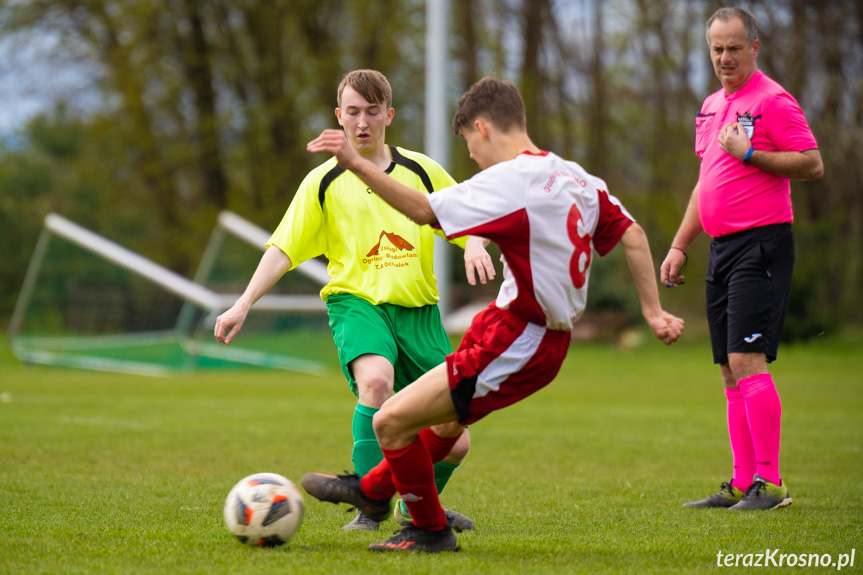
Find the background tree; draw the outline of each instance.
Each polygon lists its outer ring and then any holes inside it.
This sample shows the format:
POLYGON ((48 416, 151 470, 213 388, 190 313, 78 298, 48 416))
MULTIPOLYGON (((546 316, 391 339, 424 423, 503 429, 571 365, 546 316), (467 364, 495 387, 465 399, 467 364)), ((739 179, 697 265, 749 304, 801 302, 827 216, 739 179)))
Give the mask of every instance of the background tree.
MULTIPOLYGON (((344 73, 359 66, 383 70, 394 86, 396 114, 390 140, 418 150, 423 145, 424 0, 137 0, 22 0, 11 4, 0 0, 0 41, 29 43, 49 40, 58 46, 55 57, 83 66, 93 83, 28 123, 0 144, 0 226, 15 233, 0 234, 0 246, 11 259, 0 271, 0 318, 8 316, 45 213, 54 210, 186 275, 191 275, 219 210, 229 208, 269 229, 277 224, 304 174, 321 160, 306 153, 303 144, 323 127, 334 127, 335 88, 344 73)), ((515 81, 524 93, 532 135, 541 147, 580 161, 588 170, 603 177, 649 232, 656 259, 661 259, 683 213, 699 169, 693 150, 694 115, 706 95, 720 87, 710 67, 703 22, 722 2, 714 0, 475 0, 452 2, 450 102, 484 74, 515 81)), ((799 257, 787 334, 798 339, 863 321, 856 288, 863 276, 863 6, 853 0, 741 0, 759 17, 761 38, 760 67, 796 95, 813 128, 826 164, 824 179, 793 184, 799 257)), ((694 319, 703 316, 702 279, 709 241, 705 237, 690 249, 690 286, 675 291, 673 303, 694 319)), ((596 275, 591 306, 626 310, 630 298, 617 277, 626 267, 613 256, 597 262, 608 269, 596 275)), ((456 179, 470 178, 477 168, 457 143, 449 165, 456 179)), ((50 89, 51 77, 36 83, 50 89)))

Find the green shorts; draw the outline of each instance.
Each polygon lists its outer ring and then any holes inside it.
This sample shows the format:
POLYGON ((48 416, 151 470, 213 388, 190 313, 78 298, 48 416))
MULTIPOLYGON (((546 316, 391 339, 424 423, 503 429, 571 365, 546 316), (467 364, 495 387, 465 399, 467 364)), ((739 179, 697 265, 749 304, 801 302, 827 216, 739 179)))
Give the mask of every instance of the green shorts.
POLYGON ((349 366, 352 361, 363 354, 374 354, 387 358, 394 367, 395 380, 394 389, 399 391, 434 367, 444 362, 444 357, 452 351, 448 337, 444 330, 437 305, 409 308, 385 303, 374 305, 363 299, 349 294, 334 294, 327 298, 328 315, 341 366, 354 394, 358 394, 357 385, 349 366))

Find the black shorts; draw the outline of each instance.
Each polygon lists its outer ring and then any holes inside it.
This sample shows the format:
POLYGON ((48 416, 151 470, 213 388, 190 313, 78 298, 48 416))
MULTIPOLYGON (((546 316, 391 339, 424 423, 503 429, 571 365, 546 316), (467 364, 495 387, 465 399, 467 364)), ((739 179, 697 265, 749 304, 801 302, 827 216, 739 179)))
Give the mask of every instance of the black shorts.
POLYGON ((728 353, 765 353, 768 362, 776 360, 781 330, 787 313, 795 255, 793 233, 790 223, 764 226, 713 239, 711 243, 706 283, 707 314, 714 361, 718 364, 728 363, 728 353))

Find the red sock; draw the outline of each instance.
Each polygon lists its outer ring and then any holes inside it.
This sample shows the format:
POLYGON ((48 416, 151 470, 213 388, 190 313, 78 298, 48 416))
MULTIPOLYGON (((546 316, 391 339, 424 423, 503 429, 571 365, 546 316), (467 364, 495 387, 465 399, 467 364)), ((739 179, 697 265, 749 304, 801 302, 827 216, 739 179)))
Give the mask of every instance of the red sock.
POLYGON ((746 417, 746 404, 739 388, 729 387, 725 389, 725 395, 728 399, 728 438, 731 442, 731 455, 734 466, 734 475, 731 479, 731 485, 744 492, 752 483, 752 477, 755 473, 755 450, 752 446, 752 436, 749 432, 749 421, 746 417))
POLYGON ((385 457, 378 465, 373 468, 364 476, 360 479, 360 488, 366 496, 375 499, 389 499, 393 497, 397 491, 393 481, 391 472, 388 461, 385 457))
POLYGON ((781 478, 779 470, 779 459, 781 428, 781 403, 770 373, 763 373, 739 380, 738 385, 745 401, 747 417, 756 459, 756 473, 761 477, 777 485, 781 484, 781 478))
MULTIPOLYGON (((390 465, 385 457, 380 463, 361 478, 361 489, 365 495, 373 499, 388 499, 394 496, 397 491, 393 481, 390 465)), ((433 464, 443 460, 455 444, 460 436, 449 438, 440 437, 429 428, 419 433, 419 438, 428 451, 433 464)))
POLYGON ((443 460, 450 452, 460 436, 449 438, 442 437, 433 432, 431 428, 427 428, 419 433, 419 438, 428 451, 433 464, 443 460))
POLYGON ((406 447, 392 450, 382 449, 385 458, 389 463, 393 482, 409 510, 414 524, 418 527, 431 530, 442 530, 448 525, 439 500, 434 478, 433 464, 429 452, 421 440, 418 438, 406 447))

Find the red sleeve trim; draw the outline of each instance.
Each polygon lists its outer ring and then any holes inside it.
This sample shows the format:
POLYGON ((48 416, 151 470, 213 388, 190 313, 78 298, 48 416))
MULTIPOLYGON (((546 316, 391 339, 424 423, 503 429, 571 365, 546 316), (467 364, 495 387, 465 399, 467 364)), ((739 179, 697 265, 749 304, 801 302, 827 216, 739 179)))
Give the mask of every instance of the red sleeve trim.
POLYGON ((624 233, 635 221, 621 208, 620 204, 610 198, 608 192, 603 190, 597 190, 600 204, 600 216, 593 237, 593 247, 601 257, 606 255, 618 244, 624 233))

